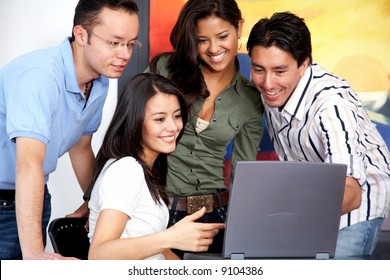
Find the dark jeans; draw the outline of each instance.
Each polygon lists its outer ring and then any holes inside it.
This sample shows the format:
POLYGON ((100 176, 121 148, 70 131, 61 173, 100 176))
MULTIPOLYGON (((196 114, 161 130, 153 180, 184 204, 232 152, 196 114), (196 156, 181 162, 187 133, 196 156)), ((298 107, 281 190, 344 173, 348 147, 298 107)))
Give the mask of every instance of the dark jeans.
MULTIPOLYGON (((17 226, 16 219, 15 202, 2 200, 0 198, 0 260, 18 260, 22 259, 22 254, 19 242, 17 226)), ((42 228, 43 244, 46 245, 46 229, 48 225, 50 219, 51 211, 51 197, 48 191, 47 186, 45 186, 44 205, 42 217, 42 228)))
MULTIPOLYGON (((225 223, 227 210, 227 206, 222 206, 224 207, 214 208, 212 213, 207 213, 196 221, 207 223, 225 223)), ((224 236, 224 230, 219 230, 218 234, 214 238, 213 243, 209 247, 207 252, 214 253, 222 253, 223 242, 224 236)), ((189 214, 185 211, 180 211, 170 210, 170 216, 168 226, 169 227, 173 225, 177 222, 189 214)), ((172 251, 176 254, 182 259, 185 251, 173 249, 172 251)))

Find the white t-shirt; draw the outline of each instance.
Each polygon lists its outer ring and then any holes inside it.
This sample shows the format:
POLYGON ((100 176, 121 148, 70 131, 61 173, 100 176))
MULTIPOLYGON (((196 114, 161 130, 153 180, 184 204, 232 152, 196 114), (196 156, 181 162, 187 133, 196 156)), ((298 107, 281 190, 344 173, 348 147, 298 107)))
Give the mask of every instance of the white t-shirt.
MULTIPOLYGON (((113 159, 107 161, 94 186, 88 206, 90 210, 89 223, 89 234, 90 242, 92 241, 95 228, 99 213, 105 209, 113 209, 124 213, 130 217, 120 238, 130 238, 143 236, 161 231, 167 228, 169 216, 168 207, 162 202, 156 204, 153 200, 146 183, 143 170, 140 164, 132 157, 125 157, 116 161, 113 159)), ((157 254, 146 259, 164 259, 163 254, 157 254)))

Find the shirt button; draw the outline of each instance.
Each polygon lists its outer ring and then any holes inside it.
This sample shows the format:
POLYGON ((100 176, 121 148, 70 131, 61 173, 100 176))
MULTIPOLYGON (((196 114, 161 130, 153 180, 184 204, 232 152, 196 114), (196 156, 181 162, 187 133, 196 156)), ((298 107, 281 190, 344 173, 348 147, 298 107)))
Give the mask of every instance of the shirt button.
POLYGON ((197 185, 196 190, 198 191, 200 189, 197 185))
POLYGON ((216 119, 213 119, 213 122, 216 122, 216 119))
POLYGON ((191 169, 190 172, 193 172, 193 169, 191 169))
POLYGON ((218 97, 218 100, 221 100, 221 97, 218 97))
POLYGON ((84 100, 81 98, 80 97, 79 102, 82 102, 84 100))

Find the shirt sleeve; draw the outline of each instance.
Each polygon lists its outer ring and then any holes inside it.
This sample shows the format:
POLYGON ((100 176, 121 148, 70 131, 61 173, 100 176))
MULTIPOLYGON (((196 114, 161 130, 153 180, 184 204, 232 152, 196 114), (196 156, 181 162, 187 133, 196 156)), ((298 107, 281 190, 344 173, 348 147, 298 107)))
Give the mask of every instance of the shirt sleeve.
POLYGON ((126 157, 114 162, 109 166, 104 175, 100 196, 100 204, 102 205, 101 210, 106 209, 111 209, 123 212, 124 213, 131 217, 139 202, 141 197, 141 192, 142 188, 146 187, 143 170, 141 166, 134 158, 126 157))
POLYGON ((59 98, 58 93, 58 85, 55 80, 45 70, 38 68, 32 68, 18 76, 10 82, 9 89, 5 94, 7 101, 7 132, 12 142, 17 137, 31 137, 47 144, 50 139, 51 119, 54 112, 58 107, 59 98))
MULTIPOLYGON (((155 73, 161 75, 165 77, 167 77, 169 76, 169 72, 167 66, 169 57, 168 55, 164 55, 164 56, 159 57, 159 59, 158 59, 155 71, 155 73)), ((147 73, 151 72, 151 71, 150 67, 147 67, 144 72, 147 73)))
POLYGON ((365 185, 366 177, 364 163, 364 156, 366 153, 361 142, 365 137, 364 132, 364 128, 359 125, 357 118, 356 108, 352 108, 344 103, 340 102, 337 104, 326 104, 319 113, 316 118, 318 128, 322 143, 324 143, 325 155, 325 162, 342 163, 348 165, 347 176, 351 176, 358 180, 361 186, 365 185))
POLYGON ((230 177, 232 182, 234 176, 234 172, 237 161, 242 161, 255 160, 258 152, 261 139, 263 135, 264 129, 262 118, 262 114, 263 110, 262 104, 259 100, 258 106, 241 130, 234 138, 232 153, 231 164, 231 175, 230 177))

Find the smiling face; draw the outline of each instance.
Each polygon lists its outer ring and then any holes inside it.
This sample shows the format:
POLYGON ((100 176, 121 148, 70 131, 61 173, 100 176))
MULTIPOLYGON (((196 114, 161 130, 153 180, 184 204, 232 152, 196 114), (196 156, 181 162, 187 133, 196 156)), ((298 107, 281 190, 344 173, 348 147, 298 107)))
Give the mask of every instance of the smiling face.
POLYGON ((203 63, 206 71, 215 72, 220 72, 230 67, 234 67, 234 61, 237 53, 238 39, 241 36, 242 22, 240 22, 238 30, 232 25, 229 22, 215 16, 211 16, 204 19, 198 20, 196 24, 196 33, 199 42, 198 47, 199 57, 203 63))
POLYGON ((286 103, 297 86, 301 78, 304 74, 308 66, 309 60, 307 58, 299 68, 297 61, 287 52, 274 46, 267 48, 260 46, 254 46, 251 52, 251 74, 253 82, 261 93, 268 106, 282 108, 286 103))
POLYGON ((139 30, 139 22, 137 13, 132 13, 122 10, 112 10, 105 7, 100 14, 99 17, 100 22, 89 31, 82 29, 84 54, 84 62, 89 71, 94 72, 94 76, 98 76, 103 75, 109 78, 119 78, 124 70, 132 55, 132 50, 127 48, 126 46, 136 41, 139 30), (117 47, 113 47, 113 45, 117 45, 117 47))
POLYGON ((144 159, 146 163, 152 166, 159 153, 170 153, 174 151, 176 147, 176 140, 183 126, 183 122, 181 112, 181 108, 178 99, 175 95, 158 92, 151 98, 149 100, 146 105, 144 123, 143 122, 142 142, 144 150, 144 159))

